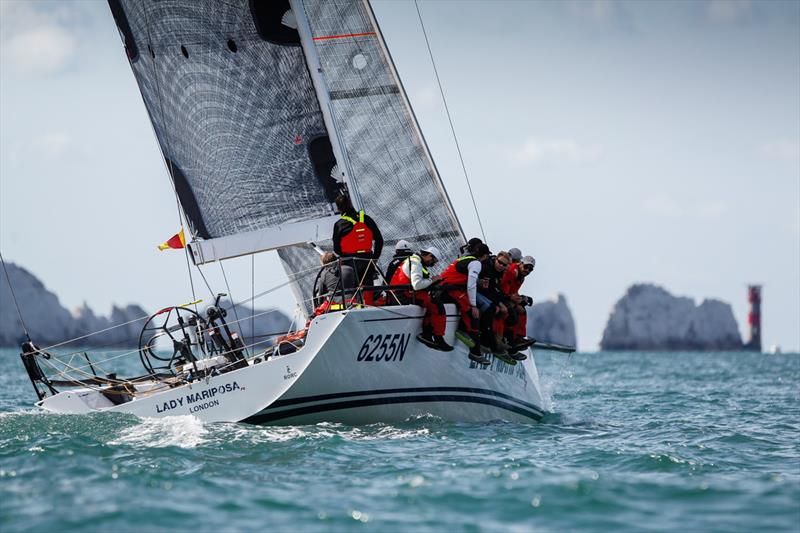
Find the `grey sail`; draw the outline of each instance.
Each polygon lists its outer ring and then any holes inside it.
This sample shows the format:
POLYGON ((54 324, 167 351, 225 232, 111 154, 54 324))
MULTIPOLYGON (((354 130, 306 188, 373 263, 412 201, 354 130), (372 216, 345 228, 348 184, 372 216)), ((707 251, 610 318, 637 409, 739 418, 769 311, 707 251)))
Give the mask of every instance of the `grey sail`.
POLYGON ((287 1, 210 0, 109 0, 110 5, 193 238, 197 241, 218 239, 213 246, 206 247, 206 258, 194 256, 198 263, 309 240, 331 228, 336 186, 330 176, 336 162, 287 1), (307 221, 322 221, 313 230, 291 232, 288 228, 307 221), (281 228, 279 239, 269 238, 269 229, 281 228), (227 238, 237 246, 224 246, 227 238))
MULTIPOLYGON (((312 46, 320 64, 326 92, 319 97, 329 113, 339 141, 352 194, 357 203, 376 220, 385 238, 385 247, 379 266, 384 266, 393 252, 393 244, 404 238, 415 246, 436 245, 447 258, 454 258, 465 239, 440 180, 368 3, 360 0, 292 0, 300 22, 307 21, 310 34, 305 36, 303 25, 299 27, 304 46, 312 46)), ((306 247, 293 247, 278 250, 287 271, 299 275, 319 263, 318 254, 306 247)), ((298 280, 303 298, 310 298, 313 279, 303 278, 298 280)), ((330 243, 324 241, 320 246, 330 249, 330 243)))

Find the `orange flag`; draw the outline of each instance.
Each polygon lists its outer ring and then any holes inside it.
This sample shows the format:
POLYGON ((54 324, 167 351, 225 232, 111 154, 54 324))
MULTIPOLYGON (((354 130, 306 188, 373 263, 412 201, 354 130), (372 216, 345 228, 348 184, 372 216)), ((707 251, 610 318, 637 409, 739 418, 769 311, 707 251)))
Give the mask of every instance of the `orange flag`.
POLYGON ((172 248, 173 249, 180 249, 184 248, 186 243, 183 228, 182 230, 157 247, 161 251, 172 248))

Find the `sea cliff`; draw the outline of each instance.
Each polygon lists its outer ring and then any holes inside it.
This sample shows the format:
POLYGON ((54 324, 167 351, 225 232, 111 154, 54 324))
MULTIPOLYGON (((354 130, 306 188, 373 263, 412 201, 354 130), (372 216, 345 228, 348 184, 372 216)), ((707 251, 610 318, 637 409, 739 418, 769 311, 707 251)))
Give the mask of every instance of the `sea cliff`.
POLYGON ((528 336, 538 340, 570 346, 576 346, 576 330, 573 317, 564 295, 559 293, 552 298, 535 304, 528 310, 527 325, 528 336))
POLYGON ((697 306, 693 298, 674 296, 663 288, 652 284, 635 284, 629 288, 624 296, 616 302, 607 322, 600 345, 602 350, 704 350, 709 351, 742 349, 742 339, 730 304, 714 299, 707 299, 697 306))
MULTIPOLYGON (((88 335, 69 345, 75 347, 133 347, 138 345, 140 333, 148 314, 140 305, 113 306, 109 316, 98 315, 85 303, 71 312, 61 305, 56 294, 46 288, 40 280, 26 269, 11 263, 6 263, 7 269, 26 325, 35 343, 42 347, 88 335)), ((258 336, 287 332, 292 322, 279 310, 257 310, 245 309, 237 306, 236 311, 229 310, 227 320, 232 323, 236 320, 236 314, 242 320, 241 331, 243 338, 251 337, 253 329, 258 336)), ((24 331, 19 319, 6 278, 3 274, 0 280, 0 346, 18 346, 24 338, 24 331)))

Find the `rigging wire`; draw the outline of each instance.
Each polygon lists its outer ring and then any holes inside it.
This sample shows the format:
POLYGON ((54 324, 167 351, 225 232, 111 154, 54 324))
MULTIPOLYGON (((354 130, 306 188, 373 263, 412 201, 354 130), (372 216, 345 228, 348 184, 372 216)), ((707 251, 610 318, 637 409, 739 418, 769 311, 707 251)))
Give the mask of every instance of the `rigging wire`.
POLYGON ((26 337, 29 342, 33 342, 30 336, 21 312, 16 296, 4 259, 0 252, 0 262, 2 265, 11 293, 19 318, 21 324, 26 337))
POLYGON ((202 278, 210 294, 212 299, 216 296, 210 285, 205 275, 199 265, 195 265, 202 278))
POLYGON ((255 270, 255 254, 251 254, 251 319, 251 342, 254 340, 255 336, 254 320, 255 314, 255 292, 254 294, 255 276, 254 272, 255 270))
POLYGON ((485 233, 480 215, 473 192, 466 167, 449 108, 438 72, 428 37, 419 6, 418 0, 414 0, 414 2, 424 37, 431 61, 446 113, 457 150, 462 168, 476 215, 483 240, 486 241, 485 233))
POLYGON ((233 312, 236 319, 236 323, 240 322, 238 315, 237 308, 234 297, 232 294, 223 265, 223 260, 219 260, 219 265, 222 272, 226 287, 228 291, 228 295, 230 299, 233 312))

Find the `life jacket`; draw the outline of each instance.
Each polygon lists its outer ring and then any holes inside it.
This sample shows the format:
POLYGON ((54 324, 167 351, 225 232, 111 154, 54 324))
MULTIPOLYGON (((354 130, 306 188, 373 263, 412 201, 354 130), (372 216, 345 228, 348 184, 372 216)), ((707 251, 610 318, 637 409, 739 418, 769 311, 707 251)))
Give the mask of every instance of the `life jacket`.
POLYGON ((520 278, 519 271, 520 266, 519 263, 513 262, 511 264, 503 275, 500 285, 500 287, 504 294, 509 295, 516 295, 524 282, 524 278, 520 278))
POLYGON ((387 266, 385 272, 387 282, 390 283, 396 271, 411 254, 405 254, 399 257, 396 253, 387 266))
MULTIPOLYGON (((410 274, 411 266, 409 262, 422 262, 421 256, 414 254, 404 260, 402 264, 397 269, 391 279, 390 285, 411 285, 411 281, 410 274), (409 274, 406 274, 406 264, 409 268, 409 274)), ((423 263, 422 265, 423 279, 430 279, 430 273, 423 263)))
POLYGON ((473 261, 477 261, 476 257, 470 255, 466 255, 457 259, 450 264, 441 275, 444 284, 449 285, 466 285, 468 278, 468 265, 473 261))
POLYGON ((356 220, 346 215, 341 215, 341 219, 345 220, 353 224, 352 230, 341 238, 340 246, 343 255, 348 255, 372 253, 373 249, 373 233, 364 222, 365 212, 362 210, 358 212, 359 218, 356 220))

